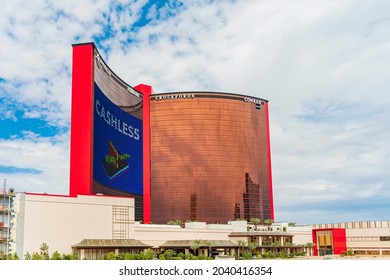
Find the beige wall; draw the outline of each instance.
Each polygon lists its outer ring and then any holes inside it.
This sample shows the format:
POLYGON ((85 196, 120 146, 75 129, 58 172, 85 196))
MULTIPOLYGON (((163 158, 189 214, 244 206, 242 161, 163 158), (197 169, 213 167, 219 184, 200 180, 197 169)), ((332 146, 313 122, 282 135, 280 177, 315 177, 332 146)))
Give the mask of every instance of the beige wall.
POLYGON ((377 250, 383 250, 390 251, 390 241, 380 241, 380 236, 390 236, 390 228, 364 228, 360 229, 346 229, 347 241, 347 247, 357 249, 355 250, 367 248, 372 250, 376 249, 377 250))
POLYGON ((162 227, 150 225, 144 226, 135 226, 134 239, 137 239, 144 243, 149 244, 153 246, 160 246, 168 240, 193 240, 197 239, 208 240, 230 240, 228 235, 232 232, 231 229, 206 229, 208 228, 200 229, 191 229, 183 228, 172 226, 171 228, 163 226, 162 227))
POLYGON ((293 243, 297 245, 303 245, 307 243, 313 243, 312 232, 312 228, 310 227, 288 227, 288 232, 294 234, 293 239, 293 243))
POLYGON ((134 200, 131 198, 126 198, 99 196, 78 196, 77 198, 71 197, 28 194, 18 194, 17 198, 19 207, 16 214, 18 222, 14 231, 18 241, 15 246, 15 250, 21 258, 27 251, 31 254, 34 252, 39 252, 40 244, 45 243, 49 246, 50 253, 57 251, 61 253, 71 253, 71 246, 78 243, 85 238, 95 239, 109 239, 113 238, 113 212, 114 206, 124 207, 129 209, 129 216, 132 220, 128 221, 130 232, 134 219, 134 200))

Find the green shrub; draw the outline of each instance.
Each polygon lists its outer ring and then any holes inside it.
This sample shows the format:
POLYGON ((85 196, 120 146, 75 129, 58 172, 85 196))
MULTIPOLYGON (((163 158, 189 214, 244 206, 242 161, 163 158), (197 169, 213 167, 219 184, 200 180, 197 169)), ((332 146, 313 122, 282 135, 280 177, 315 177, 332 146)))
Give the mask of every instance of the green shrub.
POLYGON ((9 254, 7 258, 7 260, 19 260, 19 258, 17 254, 15 253, 11 254, 9 254))
POLYGON ((52 254, 51 259, 52 260, 62 260, 61 254, 57 251, 56 251, 52 254))
POLYGON ((277 257, 280 258, 288 258, 288 254, 285 252, 279 252, 278 254, 277 252, 277 257))
POLYGON ((262 256, 262 258, 269 259, 271 259, 276 258, 276 254, 270 251, 265 252, 262 256))

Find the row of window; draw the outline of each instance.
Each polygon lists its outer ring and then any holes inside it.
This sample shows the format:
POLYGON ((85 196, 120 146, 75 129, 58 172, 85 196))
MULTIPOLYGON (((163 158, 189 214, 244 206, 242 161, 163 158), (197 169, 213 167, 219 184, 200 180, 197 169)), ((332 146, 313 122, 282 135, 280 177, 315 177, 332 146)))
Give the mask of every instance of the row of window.
POLYGON ((356 236, 352 237, 347 237, 347 241, 354 242, 371 242, 386 241, 390 241, 390 236, 356 236))
POLYGON ((315 229, 316 228, 322 229, 323 228, 337 228, 354 229, 375 228, 390 228, 390 221, 366 221, 364 222, 357 222, 337 223, 325 224, 313 225, 315 229))

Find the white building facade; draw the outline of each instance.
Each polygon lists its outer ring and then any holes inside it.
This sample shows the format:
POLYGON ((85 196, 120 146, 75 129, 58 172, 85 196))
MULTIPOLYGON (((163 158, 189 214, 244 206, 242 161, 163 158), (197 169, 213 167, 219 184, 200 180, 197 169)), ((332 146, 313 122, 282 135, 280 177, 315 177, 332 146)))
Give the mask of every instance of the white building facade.
MULTIPOLYGON (((118 244, 117 240, 133 240, 127 244, 143 244, 155 250, 164 250, 176 242, 184 244, 194 240, 213 241, 223 247, 229 248, 229 253, 234 254, 238 240, 246 240, 251 243, 247 236, 237 237, 237 233, 245 233, 255 230, 245 221, 232 221, 227 224, 207 224, 203 222, 196 222, 186 223, 184 227, 177 225, 149 224, 142 224, 134 221, 134 199, 130 197, 117 197, 97 195, 81 195, 74 197, 59 195, 55 195, 24 193, 16 193, 13 206, 14 218, 13 226, 11 230, 12 242, 10 248, 12 253, 16 253, 22 260, 28 252, 31 255, 40 251, 40 247, 44 243, 48 245, 50 254, 56 251, 62 254, 72 254, 72 247, 97 244, 111 244, 107 241, 112 240, 118 244)), ((271 228, 261 227, 257 228, 257 235, 277 236, 289 236, 289 243, 305 244, 311 241, 310 227, 292 234, 294 230, 290 227, 285 234, 281 234, 280 225, 277 224, 271 228)), ((203 248, 205 254, 207 249, 203 248)))
POLYGON ((134 232, 134 199, 119 197, 97 196, 87 196, 81 195, 74 197, 55 195, 50 195, 19 193, 15 196, 14 208, 15 216, 14 223, 11 233, 14 242, 11 246, 11 251, 15 253, 22 259, 26 253, 39 252, 41 244, 45 243, 48 245, 51 252, 57 251, 61 253, 72 253, 71 246, 86 238, 95 239, 123 239, 130 238, 130 233, 134 232))

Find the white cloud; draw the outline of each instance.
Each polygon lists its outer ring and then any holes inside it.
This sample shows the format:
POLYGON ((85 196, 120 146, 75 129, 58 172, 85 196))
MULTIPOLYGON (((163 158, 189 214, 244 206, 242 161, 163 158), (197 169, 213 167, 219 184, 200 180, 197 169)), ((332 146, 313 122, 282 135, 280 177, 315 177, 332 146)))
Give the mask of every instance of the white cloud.
POLYGON ((31 192, 37 192, 59 194, 68 194, 69 160, 69 146, 68 135, 59 135, 51 139, 41 137, 33 132, 24 131, 25 139, 10 139, 8 140, 0 139, 0 165, 16 167, 20 169, 29 169, 39 171, 36 173, 29 173, 25 174, 15 173, 0 173, 0 176, 7 179, 9 186, 14 188, 18 191, 31 192))

